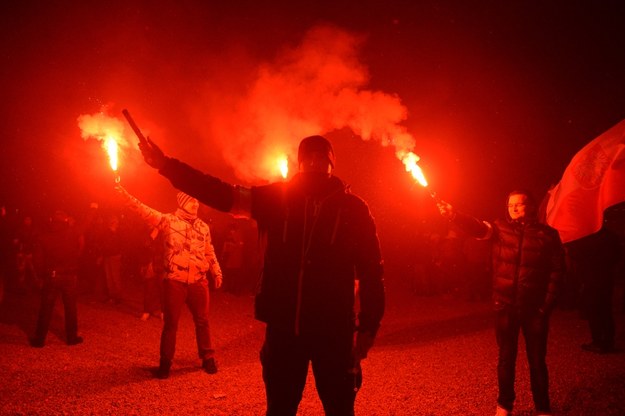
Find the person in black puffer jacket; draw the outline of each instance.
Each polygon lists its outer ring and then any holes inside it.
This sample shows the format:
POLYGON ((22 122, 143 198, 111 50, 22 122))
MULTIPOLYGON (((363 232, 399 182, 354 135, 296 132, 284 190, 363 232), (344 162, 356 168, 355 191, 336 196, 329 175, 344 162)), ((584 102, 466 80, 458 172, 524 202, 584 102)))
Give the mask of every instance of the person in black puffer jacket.
POLYGON ((255 220, 265 246, 263 273, 255 304, 255 317, 267 324, 264 344, 260 353, 267 398, 267 415, 295 415, 304 389, 309 363, 312 367, 318 392, 327 415, 353 415, 355 397, 361 382, 360 360, 366 357, 378 329, 384 310, 383 266, 375 224, 366 203, 351 193, 343 182, 332 174, 335 158, 330 141, 320 136, 312 136, 301 140, 298 151, 299 172, 289 181, 248 188, 233 186, 164 155, 150 139, 140 145, 146 162, 157 169, 176 187, 215 209, 249 217, 255 220), (356 292, 359 296, 359 314, 355 314, 356 292))
POLYGON ((523 330, 530 371, 530 381, 537 414, 546 415, 551 413, 548 388, 548 372, 546 363, 547 341, 550 314, 553 309, 564 271, 564 251, 557 230, 536 221, 536 204, 528 191, 513 191, 507 196, 507 218, 490 222, 482 221, 457 211, 445 201, 438 201, 440 213, 449 219, 452 224, 474 238, 491 240, 492 248, 493 298, 496 313, 496 337, 499 350, 498 367, 499 396, 496 415, 511 415, 515 396, 514 387, 516 358, 519 332, 523 330))

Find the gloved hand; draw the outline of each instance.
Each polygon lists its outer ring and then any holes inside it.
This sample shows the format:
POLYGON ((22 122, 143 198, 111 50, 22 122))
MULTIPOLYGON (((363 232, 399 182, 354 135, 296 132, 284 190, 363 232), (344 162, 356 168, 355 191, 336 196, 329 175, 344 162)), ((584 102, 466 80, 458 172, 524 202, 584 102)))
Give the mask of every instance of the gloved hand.
POLYGON ((353 353, 354 361, 358 364, 362 359, 366 358, 369 350, 372 346, 374 342, 374 336, 370 332, 366 331, 358 331, 356 337, 353 353))
POLYGON ((438 200, 437 202, 437 206, 441 215, 446 218, 450 220, 455 216, 455 212, 452 205, 442 200, 438 200))
POLYGON ((139 147, 146 163, 152 167, 157 169, 161 169, 165 164, 167 158, 161 149, 147 136, 145 143, 144 141, 139 142, 139 147))

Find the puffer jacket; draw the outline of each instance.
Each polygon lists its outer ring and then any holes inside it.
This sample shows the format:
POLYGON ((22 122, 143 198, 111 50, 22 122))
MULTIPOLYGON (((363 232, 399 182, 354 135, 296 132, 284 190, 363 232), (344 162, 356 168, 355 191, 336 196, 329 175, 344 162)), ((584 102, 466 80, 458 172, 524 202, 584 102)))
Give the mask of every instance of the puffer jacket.
POLYGON ((562 281, 564 270, 564 250, 557 231, 549 226, 533 221, 522 223, 508 219, 495 221, 491 223, 480 221, 463 213, 458 213, 452 221, 464 232, 476 238, 488 238, 492 245, 493 298, 496 306, 511 305, 527 310, 541 310, 548 312, 552 310, 562 281))
MULTIPOLYGON (((359 282, 360 311, 358 317, 359 330, 376 333, 384 311, 383 265, 375 225, 366 203, 351 193, 340 179, 332 177, 314 197, 303 192, 302 175, 298 174, 291 181, 250 188, 251 218, 256 220, 265 246, 263 273, 259 292, 256 297, 255 318, 271 325, 299 333, 324 333, 354 329, 355 280, 359 282)), ((209 175, 204 174, 175 159, 169 159, 160 172, 172 182, 174 186, 211 207, 227 212, 231 211, 238 195, 237 188, 209 175)))
POLYGON ((198 218, 189 221, 176 214, 162 213, 142 203, 127 192, 123 191, 129 207, 150 225, 159 229, 164 246, 164 265, 166 273, 166 278, 190 284, 197 282, 208 277, 208 271, 215 278, 221 277, 222 273, 212 244, 209 226, 205 222, 198 218))

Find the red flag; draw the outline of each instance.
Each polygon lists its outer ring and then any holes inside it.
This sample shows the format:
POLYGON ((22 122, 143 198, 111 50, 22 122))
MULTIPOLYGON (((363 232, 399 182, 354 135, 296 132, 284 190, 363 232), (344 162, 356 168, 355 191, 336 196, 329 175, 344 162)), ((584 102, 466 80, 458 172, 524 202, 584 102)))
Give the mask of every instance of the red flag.
POLYGON ((602 227, 604 210, 613 205, 625 201, 625 119, 592 141, 582 148, 573 158, 566 169, 558 185, 551 190, 546 212, 546 222, 558 231, 563 242, 572 241, 597 232, 602 227))

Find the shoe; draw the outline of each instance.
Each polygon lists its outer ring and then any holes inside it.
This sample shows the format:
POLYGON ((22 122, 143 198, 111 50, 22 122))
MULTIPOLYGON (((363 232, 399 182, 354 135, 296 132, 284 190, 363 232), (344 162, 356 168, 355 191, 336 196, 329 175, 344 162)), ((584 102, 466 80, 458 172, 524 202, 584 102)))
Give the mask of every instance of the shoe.
POLYGON ((45 344, 43 340, 36 338, 33 338, 29 339, 29 345, 34 348, 43 348, 45 344))
POLYGON ((159 379, 165 379, 169 378, 171 365, 171 362, 166 360, 161 360, 158 368, 156 372, 156 377, 159 379))
POLYGON ((512 414, 512 412, 507 410, 502 407, 498 405, 497 407, 495 416, 511 416, 512 414))
POLYGON ((83 338, 79 336, 76 336, 76 337, 68 339, 67 341, 67 345, 71 346, 76 345, 83 343, 83 338))
POLYGON ((142 321, 146 321, 150 318, 150 314, 146 312, 142 314, 140 318, 142 321))
POLYGON ((581 345, 581 348, 586 351, 595 353, 600 354, 605 354, 610 353, 615 351, 615 348, 612 346, 605 346, 592 342, 590 343, 586 343, 581 345))
POLYGON ((215 359, 213 357, 209 357, 211 358, 204 359, 202 363, 202 367, 206 373, 210 374, 214 374, 218 372, 218 371, 215 359))

